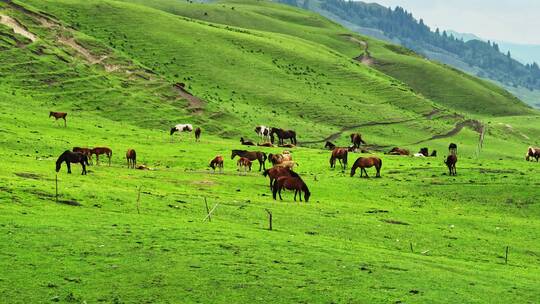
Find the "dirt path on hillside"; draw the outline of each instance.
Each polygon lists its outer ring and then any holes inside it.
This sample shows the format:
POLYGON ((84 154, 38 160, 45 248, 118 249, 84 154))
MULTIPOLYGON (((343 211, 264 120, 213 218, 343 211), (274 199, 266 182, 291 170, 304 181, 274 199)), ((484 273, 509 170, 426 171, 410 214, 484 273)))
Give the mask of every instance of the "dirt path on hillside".
POLYGON ((16 20, 6 15, 1 15, 0 13, 0 23, 1 23, 11 28, 15 33, 25 37, 32 41, 33 42, 37 40, 37 36, 30 32, 21 24, 16 20))
POLYGON ((185 85, 180 83, 178 83, 174 85, 174 89, 178 92, 178 94, 187 100, 189 104, 188 108, 194 111, 194 113, 199 113, 201 112, 204 105, 204 101, 201 99, 193 95, 185 89, 185 85))
POLYGON ((479 145, 482 146, 483 144, 483 140, 485 132, 485 129, 483 125, 480 121, 470 119, 456 123, 454 128, 447 133, 435 135, 427 139, 422 140, 414 143, 411 145, 415 145, 429 141, 439 139, 451 137, 457 135, 464 127, 468 127, 480 134, 479 145))
POLYGON ((343 133, 358 128, 371 126, 388 125, 397 124, 409 122, 414 120, 416 119, 408 119, 404 120, 395 121, 377 122, 371 122, 350 126, 344 127, 338 132, 332 134, 325 138, 321 140, 303 142, 299 142, 299 143, 304 144, 308 144, 323 143, 327 141, 331 141, 335 140, 340 137, 343 133))

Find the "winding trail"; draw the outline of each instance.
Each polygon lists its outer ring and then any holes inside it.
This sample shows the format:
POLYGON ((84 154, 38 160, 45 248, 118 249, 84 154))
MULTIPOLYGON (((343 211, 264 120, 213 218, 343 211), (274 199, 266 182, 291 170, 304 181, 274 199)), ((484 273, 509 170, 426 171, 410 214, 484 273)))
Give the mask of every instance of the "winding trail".
POLYGON ((386 125, 398 124, 412 121, 416 120, 413 117, 412 119, 408 119, 396 121, 376 122, 371 122, 350 126, 344 127, 338 132, 332 134, 325 138, 321 140, 309 141, 304 142, 300 142, 298 143, 305 144, 309 144, 322 143, 328 141, 332 141, 336 139, 342 135, 345 132, 355 129, 363 127, 371 126, 386 125))
POLYGON ((465 127, 469 127, 473 130, 480 134, 479 145, 482 146, 483 144, 483 140, 485 132, 485 126, 479 121, 470 119, 456 123, 455 127, 447 133, 435 135, 427 139, 422 140, 411 144, 414 145, 422 143, 433 140, 451 137, 457 135, 465 127))

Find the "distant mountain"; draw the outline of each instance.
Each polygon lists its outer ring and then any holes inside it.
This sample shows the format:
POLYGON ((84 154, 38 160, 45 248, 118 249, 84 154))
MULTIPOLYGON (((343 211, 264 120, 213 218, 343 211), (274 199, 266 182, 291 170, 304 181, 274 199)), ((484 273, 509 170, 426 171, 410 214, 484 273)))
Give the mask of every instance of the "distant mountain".
MULTIPOLYGON (((420 19, 416 19, 411 13, 400 7, 388 8, 375 3, 367 3, 359 1, 329 0, 277 0, 277 1, 315 11, 362 34, 397 43, 427 57, 452 66, 471 74, 497 82, 514 93, 520 88, 532 91, 540 89, 540 69, 537 63, 523 63, 515 59, 512 51, 508 52, 509 48, 503 48, 496 42, 484 41, 480 38, 472 34, 459 34, 449 31, 433 30, 420 19)), ((538 100, 527 100, 531 104, 537 104, 538 100)), ((520 96, 529 96, 521 93, 520 96)))

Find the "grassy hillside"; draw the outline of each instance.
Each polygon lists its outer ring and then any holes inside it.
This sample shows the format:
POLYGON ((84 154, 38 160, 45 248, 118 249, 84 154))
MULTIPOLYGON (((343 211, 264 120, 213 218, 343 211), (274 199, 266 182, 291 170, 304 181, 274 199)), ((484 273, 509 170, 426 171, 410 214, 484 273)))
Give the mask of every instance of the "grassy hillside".
POLYGON ((123 0, 142 4, 163 10, 174 14, 191 18, 259 30, 282 33, 323 44, 351 58, 361 55, 365 47, 357 42, 362 41, 368 43, 371 56, 375 59, 375 68, 407 84, 417 92, 439 104, 454 110, 483 115, 511 115, 531 113, 524 104, 506 91, 484 80, 470 76, 450 67, 426 60, 404 49, 376 40, 354 34, 333 22, 313 13, 268 2, 239 1, 220 1, 218 5, 200 4, 169 0, 147 1, 123 0))
MULTIPOLYGON (((534 303, 539 296, 540 261, 538 185, 539 164, 523 160, 528 145, 540 145, 540 116, 508 98, 498 89, 406 53, 377 41, 368 41, 376 64, 370 67, 350 59, 360 51, 361 38, 316 15, 269 3, 232 2, 209 5, 187 4, 169 1, 132 2, 104 1, 29 1, 0 2, 0 15, 16 21, 0 24, 0 155, 3 164, 0 173, 0 303, 58 302, 63 303, 293 303, 389 303, 505 302, 534 303), (273 201, 265 178, 258 172, 238 173, 230 149, 246 148, 238 143, 238 134, 254 138, 253 126, 263 123, 297 129, 301 146, 291 150, 299 172, 313 193, 309 203, 293 203, 291 191, 283 194, 284 202, 273 201), (338 145, 345 146, 351 131, 361 131, 373 155, 383 159, 382 179, 361 179, 328 167, 329 152, 318 142, 331 135, 338 145), (91 165, 87 176, 80 175, 80 165, 72 165, 73 174, 68 175, 64 164, 56 176, 54 170, 57 155, 75 146, 110 146, 113 151, 112 165, 91 165), (438 158, 391 157, 380 152, 395 144, 415 152, 425 146, 439 151, 438 158), (443 160, 449 141, 459 144, 458 176, 449 178, 443 160), (169 138, 168 128, 183 121, 203 128, 202 142, 195 142, 191 133, 169 138), (483 107, 471 111, 444 85, 468 88, 483 107), (154 170, 126 170, 124 153, 129 148, 137 149, 138 161, 154 170), (486 128, 482 151, 478 150, 479 133, 471 127, 456 128, 469 119, 479 119, 486 128), (225 174, 213 174, 207 164, 217 153, 225 157, 225 174), (46 117, 50 110, 69 112, 67 127, 46 117), (172 85, 181 81, 196 98, 172 85), (268 230, 267 208, 273 215, 273 231, 268 230), (215 211, 207 222, 205 200, 215 211), (404 73, 399 67, 415 67, 419 74, 404 73), (426 76, 443 72, 445 83, 426 76), (60 196, 55 200, 55 178, 60 196), (401 81, 387 74, 404 75, 401 81), (510 253, 505 264, 506 245, 510 253)), ((269 153, 282 152, 282 148, 251 148, 269 153)), ((364 154, 350 153, 349 164, 364 154)))

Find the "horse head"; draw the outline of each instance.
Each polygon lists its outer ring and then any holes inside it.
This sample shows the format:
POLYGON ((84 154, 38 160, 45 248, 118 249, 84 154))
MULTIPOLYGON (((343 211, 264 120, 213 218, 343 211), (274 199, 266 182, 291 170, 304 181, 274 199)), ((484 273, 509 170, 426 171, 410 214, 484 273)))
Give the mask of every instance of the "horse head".
POLYGON ((177 131, 179 131, 175 128, 177 127, 173 127, 172 129, 171 127, 170 134, 171 135, 172 135, 177 131))
POLYGON ((50 110, 49 118, 53 116, 53 112, 51 111, 50 110))
POLYGON ((306 185, 304 191, 304 196, 305 202, 308 202, 311 195, 310 191, 308 189, 306 185))

